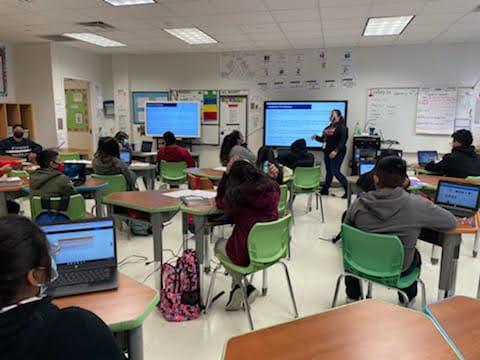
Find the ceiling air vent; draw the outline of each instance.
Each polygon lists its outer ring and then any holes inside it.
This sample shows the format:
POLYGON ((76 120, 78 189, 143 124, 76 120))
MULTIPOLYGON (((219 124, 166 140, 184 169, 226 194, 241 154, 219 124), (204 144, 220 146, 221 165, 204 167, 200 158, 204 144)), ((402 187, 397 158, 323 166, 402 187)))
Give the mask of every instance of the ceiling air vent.
POLYGON ((40 35, 39 38, 55 42, 65 42, 72 41, 75 39, 61 35, 57 35, 53 34, 55 35, 40 35))
POLYGON ((76 24, 85 27, 98 29, 107 30, 114 30, 115 28, 111 25, 102 21, 93 21, 89 22, 80 22, 76 24))

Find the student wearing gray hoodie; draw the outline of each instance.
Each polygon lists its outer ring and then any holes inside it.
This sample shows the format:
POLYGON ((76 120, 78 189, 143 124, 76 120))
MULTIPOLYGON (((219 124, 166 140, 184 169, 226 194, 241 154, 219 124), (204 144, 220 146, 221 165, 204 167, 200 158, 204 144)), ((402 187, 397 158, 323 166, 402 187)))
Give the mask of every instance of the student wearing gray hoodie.
MULTIPOLYGON (((400 239, 404 247, 404 261, 402 275, 408 275, 412 270, 421 266, 421 260, 419 252, 415 248, 418 237, 422 228, 428 228, 443 231, 447 231, 457 226, 457 220, 451 213, 428 200, 418 195, 408 193, 404 188, 408 181, 406 162, 399 157, 391 156, 383 159, 378 162, 373 179, 377 190, 369 192, 352 204, 347 213, 345 223, 367 232, 397 235, 400 239)), ((346 277, 346 287, 347 297, 357 301, 360 297, 360 289, 358 280, 351 277, 346 277)), ((411 303, 417 294, 417 286, 416 282, 408 288, 402 289, 408 296, 411 303)))

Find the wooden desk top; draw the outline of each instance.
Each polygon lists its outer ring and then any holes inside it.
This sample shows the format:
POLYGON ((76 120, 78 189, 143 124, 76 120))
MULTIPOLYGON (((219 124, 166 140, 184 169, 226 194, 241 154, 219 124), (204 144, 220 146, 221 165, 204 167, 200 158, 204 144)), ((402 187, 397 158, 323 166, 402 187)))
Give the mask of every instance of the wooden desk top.
POLYGON ((175 211, 180 210, 181 199, 165 196, 164 194, 173 190, 152 190, 150 191, 136 191, 113 193, 107 196, 103 199, 103 203, 113 205, 120 206, 129 209, 141 211, 148 213, 155 213, 175 211))
POLYGON ((227 344, 225 356, 225 360, 262 359, 290 360, 317 359, 353 360, 382 359, 456 359, 455 354, 430 319, 422 313, 401 307, 372 300, 367 300, 280 325, 257 331, 230 339, 227 344))
POLYGON ((216 170, 212 168, 188 168, 184 171, 187 173, 194 175, 194 176, 205 177, 212 180, 219 180, 223 177, 224 173, 224 171, 218 170, 216 170))
POLYGON ((182 203, 181 208, 180 206, 181 211, 185 213, 199 216, 204 215, 211 215, 220 214, 224 211, 217 209, 215 201, 215 199, 209 199, 209 205, 193 205, 188 206, 182 203))
POLYGON ((54 302, 58 307, 63 308, 71 306, 77 306, 89 310, 94 313, 104 321, 114 331, 119 331, 132 329, 141 325, 148 314, 153 310, 159 299, 157 291, 125 275, 119 273, 118 284, 118 289, 106 291, 66 297, 55 299, 54 302))
POLYGON ((450 338, 458 349, 466 359, 478 359, 480 352, 480 343, 478 339, 480 338, 480 301, 476 299, 470 298, 463 296, 456 296, 428 306, 427 309, 441 327, 450 338))
POLYGON ((437 187, 440 180, 444 180, 453 182, 464 183, 476 184, 480 185, 480 180, 468 180, 463 178, 447 177, 443 176, 427 175, 417 175, 417 178, 423 182, 436 188, 437 187))

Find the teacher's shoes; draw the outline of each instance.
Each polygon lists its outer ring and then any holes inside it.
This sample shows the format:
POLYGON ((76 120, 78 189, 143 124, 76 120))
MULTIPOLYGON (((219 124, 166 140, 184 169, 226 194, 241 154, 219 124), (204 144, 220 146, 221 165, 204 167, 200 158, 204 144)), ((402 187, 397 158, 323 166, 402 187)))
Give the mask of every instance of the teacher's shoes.
MULTIPOLYGON (((242 288, 238 285, 234 285, 236 286, 230 291, 230 297, 228 302, 225 307, 225 311, 237 311, 242 308, 243 300, 242 288)), ((254 286, 249 284, 247 287, 247 298, 248 304, 252 304, 255 300, 258 295, 258 290, 254 286)))

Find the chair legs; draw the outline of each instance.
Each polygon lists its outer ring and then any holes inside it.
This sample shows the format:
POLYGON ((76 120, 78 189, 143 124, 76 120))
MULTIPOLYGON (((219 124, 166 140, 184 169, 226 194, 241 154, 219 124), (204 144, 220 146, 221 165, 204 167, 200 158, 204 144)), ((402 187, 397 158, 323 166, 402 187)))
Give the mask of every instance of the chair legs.
POLYGON ((316 195, 317 199, 317 210, 318 208, 318 202, 320 202, 320 207, 322 219, 322 223, 325 223, 324 211, 323 204, 322 196, 317 191, 316 195))
POLYGON ((480 235, 478 231, 475 234, 474 243, 473 247, 472 256, 476 258, 478 254, 479 242, 479 237, 480 235))
POLYGON ((298 311, 294 294, 288 269, 287 265, 284 262, 280 261, 280 264, 282 264, 284 268, 288 285, 291 298, 294 310, 294 317, 297 318, 298 318, 298 311))
POLYGON ((404 307, 409 307, 409 299, 406 293, 398 289, 397 290, 400 295, 401 293, 401 295, 403 299, 404 307))
POLYGON ((246 277, 244 276, 242 279, 241 285, 243 296, 245 309, 246 311, 250 327, 253 332, 254 328, 253 321, 252 319, 250 311, 250 306, 248 302, 248 297, 247 290, 248 282, 246 277))
POLYGON ((368 282, 368 286, 367 293, 366 297, 369 299, 373 298, 372 297, 372 283, 370 282, 368 282))
POLYGON ((421 287, 422 297, 422 312, 425 309, 426 305, 426 289, 425 284, 419 277, 418 280, 417 280, 421 287))
POLYGON ((262 272, 263 277, 262 282, 262 296, 266 296, 267 294, 268 286, 268 282, 267 269, 264 269, 262 272))
POLYGON ((222 265, 217 265, 214 269, 212 274, 207 294, 207 297, 205 303, 204 313, 207 314, 210 308, 213 294, 216 278, 217 272, 221 266, 222 265))
POLYGON ((336 305, 338 294, 341 282, 345 276, 345 274, 340 274, 338 278, 337 279, 336 285, 334 293, 333 301, 332 302, 332 306, 330 307, 334 308, 336 305))

